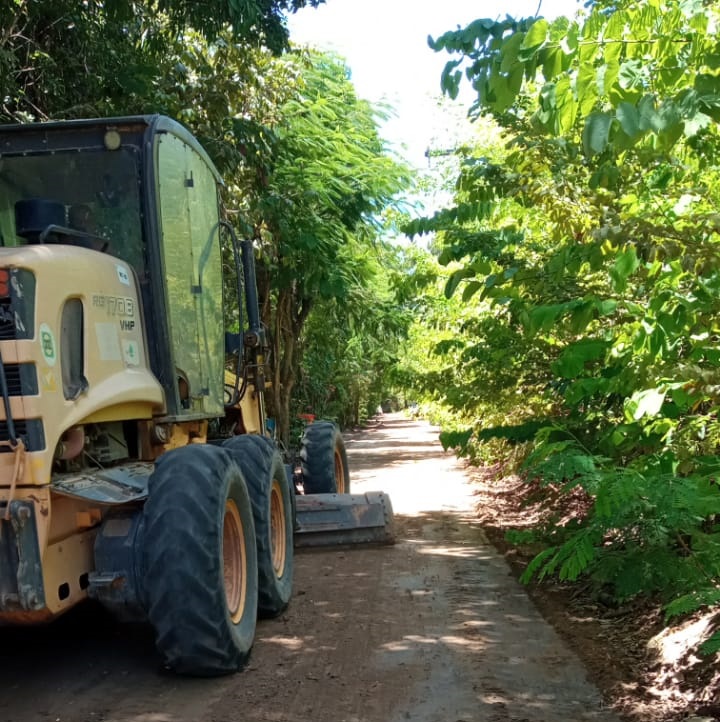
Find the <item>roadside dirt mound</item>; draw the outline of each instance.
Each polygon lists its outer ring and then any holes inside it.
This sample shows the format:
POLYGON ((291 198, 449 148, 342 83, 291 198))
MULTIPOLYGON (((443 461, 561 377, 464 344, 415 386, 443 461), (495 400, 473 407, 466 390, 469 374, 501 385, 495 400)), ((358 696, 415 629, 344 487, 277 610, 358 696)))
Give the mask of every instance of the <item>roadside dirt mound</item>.
MULTIPOLYGON (((717 657, 699 657, 692 648, 693 643, 718 625, 720 615, 695 614, 673 629, 666 629, 661 604, 649 599, 622 606, 613 606, 609 601, 592 595, 587 585, 545 581, 528 585, 528 592, 543 616, 551 623, 584 663, 593 680, 627 722, 674 722, 685 719, 720 720, 720 674, 717 657)), ((550 506, 559 513, 550 488, 544 490, 515 476, 502 476, 497 468, 470 469, 478 517, 490 541, 504 555, 518 579, 538 549, 513 545, 506 540, 506 533, 512 529, 526 529, 545 517, 550 506)), ((583 510, 585 500, 580 496, 563 501, 562 515, 574 515, 583 510)))

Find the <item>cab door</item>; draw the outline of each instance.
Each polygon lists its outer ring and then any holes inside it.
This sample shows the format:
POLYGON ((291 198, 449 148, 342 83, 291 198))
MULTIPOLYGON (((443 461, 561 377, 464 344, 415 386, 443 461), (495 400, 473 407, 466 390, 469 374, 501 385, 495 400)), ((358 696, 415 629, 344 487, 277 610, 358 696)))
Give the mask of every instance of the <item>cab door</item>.
POLYGON ((219 214, 218 191, 215 175, 202 156, 183 140, 169 133, 157 135, 157 174, 159 211, 160 243, 164 267, 170 341, 175 366, 180 415, 195 416, 220 416, 223 412, 224 334, 222 296, 222 262, 219 237, 219 214))

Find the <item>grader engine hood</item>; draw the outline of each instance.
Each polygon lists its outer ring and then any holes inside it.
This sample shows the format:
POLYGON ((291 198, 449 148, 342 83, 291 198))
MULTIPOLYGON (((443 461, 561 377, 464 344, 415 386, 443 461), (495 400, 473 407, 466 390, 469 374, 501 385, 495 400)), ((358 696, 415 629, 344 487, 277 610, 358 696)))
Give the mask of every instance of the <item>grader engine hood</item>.
MULTIPOLYGON (((0 433, 4 442, 13 435, 22 439, 28 453, 22 479, 16 480, 19 485, 41 485, 49 483, 53 458, 68 432, 79 425, 104 421, 149 418, 164 408, 164 396, 160 385, 149 369, 136 278, 129 265, 111 255, 65 245, 35 245, 18 248, 0 249, 0 352, 8 396, 0 405, 0 433)), ((15 464, 13 453, 0 453, 0 487, 11 485, 15 464)), ((0 446, 0 452, 11 452, 10 446, 0 446)))

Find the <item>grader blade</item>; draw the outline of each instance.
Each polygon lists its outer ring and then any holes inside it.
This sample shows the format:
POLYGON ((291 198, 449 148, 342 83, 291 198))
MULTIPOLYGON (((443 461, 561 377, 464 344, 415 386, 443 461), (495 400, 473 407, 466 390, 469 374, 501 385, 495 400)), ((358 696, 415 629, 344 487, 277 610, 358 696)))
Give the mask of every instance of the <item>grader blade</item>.
POLYGON ((295 547, 313 547, 363 544, 374 545, 387 545, 395 543, 392 505, 389 496, 382 492, 369 492, 362 494, 312 494, 296 496, 297 507, 295 541, 295 547))

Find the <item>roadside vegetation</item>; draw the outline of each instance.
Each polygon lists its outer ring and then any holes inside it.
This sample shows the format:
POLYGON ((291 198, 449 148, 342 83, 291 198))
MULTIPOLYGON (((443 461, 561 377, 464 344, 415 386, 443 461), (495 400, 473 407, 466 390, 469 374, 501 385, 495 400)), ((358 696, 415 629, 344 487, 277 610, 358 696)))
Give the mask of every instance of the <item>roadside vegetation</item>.
MULTIPOLYGON (((720 107, 720 49, 717 5, 693 0, 598 1, 578 19, 482 20, 432 39, 432 47, 451 56, 443 76, 444 91, 453 98, 467 82, 476 90, 477 141, 455 151, 460 167, 453 206, 407 225, 408 235, 428 239, 430 251, 422 261, 430 279, 422 320, 412 327, 404 373, 444 428, 443 443, 476 462, 495 466, 499 475, 516 472, 551 495, 558 510, 571 505, 576 511, 561 523, 557 514, 510 537, 516 543, 530 542, 542 548, 525 570, 524 580, 552 577, 589 584, 597 597, 618 605, 646 595, 662 601, 668 619, 720 602, 720 512, 719 463, 720 301, 718 162, 720 107)), ((701 650, 710 654, 720 649, 720 633, 707 637, 701 650)))

